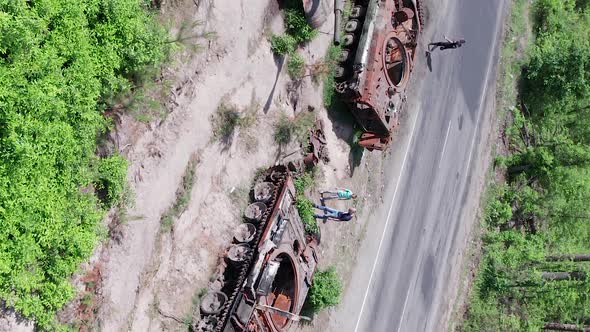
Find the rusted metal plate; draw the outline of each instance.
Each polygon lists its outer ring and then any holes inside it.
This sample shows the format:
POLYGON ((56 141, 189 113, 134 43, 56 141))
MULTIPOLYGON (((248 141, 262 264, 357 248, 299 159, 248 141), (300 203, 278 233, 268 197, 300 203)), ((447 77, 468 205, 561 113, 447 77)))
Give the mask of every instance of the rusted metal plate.
MULTIPOLYGON (((355 21, 363 21, 363 28, 356 31, 349 39, 355 41, 346 47, 344 53, 355 53, 353 61, 347 60, 350 56, 342 59, 340 72, 344 73, 336 87, 342 98, 348 105, 355 118, 363 129, 366 137, 359 143, 369 149, 384 150, 391 140, 392 131, 398 125, 399 115, 403 108, 406 98, 406 88, 414 63, 418 38, 421 30, 421 14, 411 0, 402 0, 398 1, 369 1, 365 16, 355 17, 355 21)), ((365 1, 357 0, 353 6, 364 6, 365 1)))

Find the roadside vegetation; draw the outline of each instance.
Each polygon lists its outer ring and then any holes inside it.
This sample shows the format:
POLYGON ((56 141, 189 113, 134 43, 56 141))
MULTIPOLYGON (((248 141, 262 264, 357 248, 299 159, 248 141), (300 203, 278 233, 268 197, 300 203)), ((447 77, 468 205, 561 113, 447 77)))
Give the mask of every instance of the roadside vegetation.
POLYGON ((305 17, 304 11, 302 6, 302 2, 297 0, 284 1, 284 9, 283 14, 285 30, 285 34, 281 35, 272 35, 270 38, 271 48, 274 53, 280 55, 290 55, 297 49, 299 45, 308 42, 317 36, 318 31, 310 26, 305 17))
POLYGON ((505 180, 489 189, 489 197, 485 207, 483 221, 482 256, 464 319, 458 331, 500 331, 579 330, 590 328, 590 217, 588 206, 590 199, 590 42, 590 2, 579 0, 537 0, 532 2, 517 0, 513 5, 512 28, 524 30, 509 32, 507 47, 513 47, 514 39, 526 35, 526 27, 521 24, 528 11, 532 20, 533 43, 527 48, 519 74, 512 63, 503 63, 504 76, 500 75, 501 85, 512 84, 509 78, 519 83, 507 115, 512 119, 503 132, 507 153, 496 158, 495 170, 505 180))
POLYGON ((295 178, 294 183, 297 195, 295 204, 299 215, 303 223, 305 230, 308 234, 315 234, 319 233, 319 228, 316 220, 314 216, 314 210, 313 203, 306 195, 306 191, 313 189, 315 187, 314 170, 312 169, 308 169, 302 174, 295 178))
POLYGON ((282 35, 272 35, 270 39, 271 45, 271 49, 275 54, 282 55, 291 54, 295 51, 297 42, 293 37, 287 34, 282 35))
POLYGON ((311 40, 317 36, 318 31, 310 26, 305 17, 301 1, 293 0, 284 1, 284 9, 283 13, 285 29, 285 34, 281 35, 273 35, 270 37, 271 49, 276 55, 288 55, 287 66, 289 76, 294 80, 298 80, 304 77, 306 68, 305 61, 302 56, 296 53, 298 46, 311 40))
POLYGON ((139 0, 121 0, 113 2, 44 0, 40 1, 4 1, 0 6, 0 146, 0 298, 7 307, 12 307, 28 318, 34 319, 38 329, 44 330, 56 328, 55 313, 75 294, 68 278, 91 253, 98 239, 100 221, 110 207, 116 205, 123 195, 127 162, 117 154, 97 156, 97 137, 109 129, 109 118, 104 116, 121 95, 131 92, 165 59, 167 51, 166 31, 157 24, 148 9, 139 0))
POLYGON ((174 221, 186 210, 190 201, 190 197, 195 181, 195 175, 196 169, 200 161, 200 156, 197 154, 193 154, 189 160, 186 167, 180 184, 175 194, 175 199, 171 206, 162 214, 160 221, 161 231, 166 232, 173 230, 174 221))
MULTIPOLYGON (((304 148, 309 145, 309 132, 314 123, 316 116, 314 112, 305 111, 300 113, 293 119, 289 119, 285 114, 281 114, 275 125, 275 131, 274 135, 275 141, 279 146, 285 146, 295 140, 304 148)), ((299 175, 294 180, 294 186, 296 190, 296 199, 295 204, 304 226, 306 232, 310 234, 316 234, 320 232, 314 214, 313 202, 306 196, 315 186, 315 169, 309 168, 299 175)))
POLYGON ((304 77, 305 73, 306 66, 305 65, 305 61, 302 56, 296 53, 293 53, 290 57, 287 63, 287 69, 288 73, 291 78, 296 80, 301 78, 304 77))
POLYGON ((297 114, 294 119, 290 119, 286 114, 281 113, 274 126, 274 139, 277 144, 281 146, 285 146, 295 139, 303 146, 307 146, 309 138, 309 131, 313 125, 317 115, 313 112, 308 111, 304 111, 297 114))
POLYGON ((303 313, 309 315, 313 315, 326 308, 338 305, 340 303, 342 292, 342 282, 334 266, 331 266, 326 269, 317 271, 314 275, 311 287, 304 306, 303 313))
POLYGON ((225 97, 220 103, 215 111, 210 117, 213 135, 211 140, 219 140, 225 143, 230 143, 235 130, 239 128, 246 129, 254 125, 256 121, 256 109, 258 105, 254 104, 249 106, 247 109, 241 110, 235 105, 231 104, 225 97))
POLYGON ((334 87, 335 83, 335 77, 334 77, 337 64, 338 64, 338 59, 343 49, 339 46, 331 45, 325 57, 324 61, 327 66, 327 70, 324 77, 323 94, 322 93, 324 106, 327 108, 331 108, 333 105, 336 98, 334 87))
POLYGON ((316 234, 320 231, 316 220, 314 216, 314 209, 312 201, 308 198, 302 194, 299 194, 296 198, 296 207, 304 225, 305 231, 309 234, 316 234))

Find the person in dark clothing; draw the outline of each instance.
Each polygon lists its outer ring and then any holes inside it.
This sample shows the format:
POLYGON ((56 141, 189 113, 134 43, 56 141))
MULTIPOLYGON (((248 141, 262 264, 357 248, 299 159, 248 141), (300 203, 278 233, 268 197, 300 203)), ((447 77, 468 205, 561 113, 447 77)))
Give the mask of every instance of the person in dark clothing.
POLYGON ((324 214, 315 214, 314 217, 317 218, 327 219, 329 218, 334 219, 340 221, 350 221, 353 217, 357 209, 351 208, 346 212, 341 211, 325 206, 314 204, 313 206, 316 208, 324 211, 324 214))
POLYGON ((460 47, 465 43, 464 39, 455 40, 451 40, 445 36, 443 36, 446 41, 447 42, 434 42, 429 44, 427 53, 431 52, 438 47, 440 47, 440 50, 451 49, 455 49, 460 47))

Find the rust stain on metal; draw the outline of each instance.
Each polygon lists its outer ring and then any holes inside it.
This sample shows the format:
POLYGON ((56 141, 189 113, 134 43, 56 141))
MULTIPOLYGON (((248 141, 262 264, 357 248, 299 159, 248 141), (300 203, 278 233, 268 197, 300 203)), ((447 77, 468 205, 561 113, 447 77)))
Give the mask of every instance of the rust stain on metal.
POLYGON ((423 21, 420 0, 415 7, 413 0, 385 1, 354 0, 352 12, 345 27, 343 54, 336 77, 337 82, 336 89, 363 129, 359 144, 370 150, 384 150, 390 142, 393 129, 398 125, 399 117, 406 100, 406 87, 414 65, 417 43, 423 21))
POLYGON ((316 165, 320 160, 327 162, 329 161, 326 138, 324 132, 324 125, 322 119, 317 119, 314 124, 312 128, 310 129, 309 140, 310 143, 308 149, 310 150, 305 155, 303 161, 305 165, 310 166, 316 165))

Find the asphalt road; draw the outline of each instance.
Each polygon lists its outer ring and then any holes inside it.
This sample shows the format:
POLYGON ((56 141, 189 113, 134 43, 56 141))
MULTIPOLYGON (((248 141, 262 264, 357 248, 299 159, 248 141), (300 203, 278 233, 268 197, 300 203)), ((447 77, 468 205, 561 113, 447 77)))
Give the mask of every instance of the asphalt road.
POLYGON ((391 159, 391 172, 382 210, 376 213, 358 253, 357 264, 344 298, 330 329, 334 331, 381 331, 390 332, 439 331, 447 326, 443 320, 443 307, 448 308, 449 278, 458 278, 460 271, 452 270, 451 260, 457 253, 465 237, 463 223, 475 223, 473 219, 465 218, 467 209, 475 210, 478 202, 467 204, 471 195, 470 186, 475 177, 482 177, 486 173, 475 169, 482 152, 477 149, 482 138, 481 131, 493 109, 485 102, 493 97, 496 74, 500 31, 508 0, 454 0, 439 2, 430 9, 430 25, 425 36, 441 40, 444 33, 451 38, 464 37, 468 42, 458 50, 434 51, 431 58, 432 71, 424 70, 417 109, 404 126, 407 130, 405 147, 402 143, 392 148, 400 150, 391 159))

